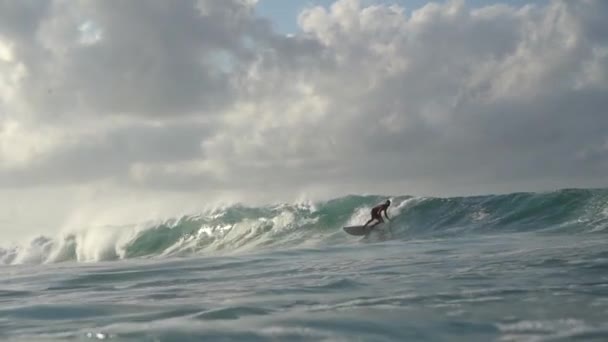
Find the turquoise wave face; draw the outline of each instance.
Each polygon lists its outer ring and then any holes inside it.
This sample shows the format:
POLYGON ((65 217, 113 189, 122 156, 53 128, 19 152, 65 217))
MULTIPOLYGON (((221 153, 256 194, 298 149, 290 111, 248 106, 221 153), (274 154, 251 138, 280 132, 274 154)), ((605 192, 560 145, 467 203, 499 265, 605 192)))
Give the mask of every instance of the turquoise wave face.
MULTIPOLYGON (((31 241, 30 245, 11 249, 0 249, 0 259, 6 264, 17 263, 57 262, 73 260, 90 261, 145 257, 180 256, 205 253, 220 253, 261 249, 318 246, 359 242, 358 238, 346 235, 341 227, 365 223, 373 206, 386 200, 384 196, 364 196, 352 195, 324 202, 305 204, 289 204, 261 207, 234 206, 208 213, 172 219, 143 229, 126 228, 119 230, 74 233, 58 239, 41 237, 31 241)), ((391 197, 393 204, 389 210, 390 226, 380 227, 379 232, 390 230, 390 239, 409 239, 454 236, 465 234, 490 234, 524 232, 563 233, 602 233, 608 228, 608 189, 589 190, 571 189, 544 193, 518 193, 503 195, 443 198, 420 198, 408 196, 391 197)))

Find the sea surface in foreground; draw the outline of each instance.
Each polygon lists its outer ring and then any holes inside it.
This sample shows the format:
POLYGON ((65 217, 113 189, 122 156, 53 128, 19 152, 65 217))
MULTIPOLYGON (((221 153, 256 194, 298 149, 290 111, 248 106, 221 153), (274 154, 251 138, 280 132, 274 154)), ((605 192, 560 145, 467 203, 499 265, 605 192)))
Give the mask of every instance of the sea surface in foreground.
POLYGON ((90 263, 70 263, 6 266, 1 269, 0 290, 0 339, 11 341, 111 340, 116 341, 513 341, 608 341, 608 242, 595 236, 561 236, 532 233, 511 234, 402 241, 361 242, 352 245, 271 251, 233 256, 148 259, 90 263))

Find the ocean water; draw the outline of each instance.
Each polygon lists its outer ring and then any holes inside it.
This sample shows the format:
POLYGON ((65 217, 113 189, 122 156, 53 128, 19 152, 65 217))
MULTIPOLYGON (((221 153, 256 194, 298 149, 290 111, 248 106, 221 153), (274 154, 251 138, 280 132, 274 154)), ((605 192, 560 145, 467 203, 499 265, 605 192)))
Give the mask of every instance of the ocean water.
POLYGON ((4 246, 0 251, 0 341, 461 341, 608 341, 608 190, 570 190, 550 192, 452 198, 392 197, 391 221, 364 238, 346 235, 340 227, 367 221, 370 207, 386 199, 379 196, 349 196, 321 203, 286 204, 264 207, 231 206, 196 215, 143 224, 108 227, 89 227, 55 236, 41 236, 22 246, 4 246))

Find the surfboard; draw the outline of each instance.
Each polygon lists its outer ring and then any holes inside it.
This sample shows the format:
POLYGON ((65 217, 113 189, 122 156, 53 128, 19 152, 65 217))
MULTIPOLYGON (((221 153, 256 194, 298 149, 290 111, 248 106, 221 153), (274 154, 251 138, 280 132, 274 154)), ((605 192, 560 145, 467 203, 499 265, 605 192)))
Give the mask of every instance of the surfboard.
POLYGON ((359 236, 367 235, 371 230, 369 227, 361 226, 350 226, 346 227, 343 227, 343 230, 347 233, 352 235, 359 236))

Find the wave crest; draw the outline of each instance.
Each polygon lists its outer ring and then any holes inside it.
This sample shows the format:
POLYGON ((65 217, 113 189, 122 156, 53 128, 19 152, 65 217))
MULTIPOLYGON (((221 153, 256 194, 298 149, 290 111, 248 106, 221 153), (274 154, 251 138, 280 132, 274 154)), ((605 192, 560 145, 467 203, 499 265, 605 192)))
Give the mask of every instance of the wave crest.
MULTIPOLYGON (((0 263, 7 264, 40 263, 74 261, 84 262, 146 257, 180 256, 205 253, 218 253, 273 248, 341 244, 358 240, 343 233, 341 226, 365 223, 372 206, 386 199, 380 196, 347 196, 320 203, 253 207, 237 205, 203 214, 186 216, 144 226, 96 227, 69 233, 54 239, 42 236, 32 240, 26 245, 0 249, 0 263)), ((467 234, 500 233, 536 231, 563 233, 599 233, 608 229, 608 189, 589 190, 570 189, 553 192, 444 198, 422 198, 407 196, 394 197, 389 214, 392 218, 391 228, 394 238, 401 239, 467 234)))

